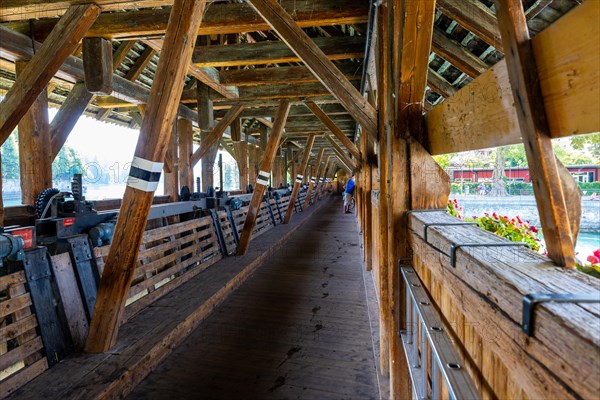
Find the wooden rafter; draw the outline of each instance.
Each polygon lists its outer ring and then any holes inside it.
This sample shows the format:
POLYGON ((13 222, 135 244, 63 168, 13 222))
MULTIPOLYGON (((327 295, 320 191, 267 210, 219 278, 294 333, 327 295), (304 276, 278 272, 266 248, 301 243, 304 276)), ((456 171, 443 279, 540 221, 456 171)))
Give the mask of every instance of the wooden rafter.
POLYGON ((428 73, 427 82, 430 87, 437 93, 441 95, 446 98, 453 96, 456 93, 456 89, 444 78, 435 71, 429 67, 428 73))
POLYGON ((360 153, 358 149, 354 144, 340 129, 336 124, 316 103, 309 101, 308 100, 305 104, 317 117, 334 135, 343 145, 356 159, 360 159, 360 153))
POLYGON ((437 0, 438 8, 446 15, 476 35, 488 44, 494 47, 500 52, 504 52, 496 17, 492 11, 486 7, 478 0, 437 0))
POLYGON ((434 28, 433 36, 432 49, 435 53, 453 65, 462 72, 473 78, 475 78, 487 70, 488 66, 480 59, 474 55, 464 47, 452 39, 448 37, 438 28, 434 28))
POLYGON ((377 112, 362 96, 359 92, 345 77, 318 47, 296 23, 283 7, 273 0, 250 0, 251 4, 280 37, 298 56, 323 84, 353 116, 358 123, 368 132, 375 132, 377 128, 377 112))
MULTIPOLYGON (((46 42, 41 46, 0 104, 0 143, 3 143, 17 125, 19 121, 59 69, 65 60, 70 56, 85 33, 96 19, 100 12, 99 8, 92 4, 74 6, 64 15, 51 33, 46 42)), ((4 36, 2 41, 7 40, 4 36)))
MULTIPOLYGON (((197 30, 201 20, 206 0, 175 0, 165 39, 166 47, 160 60, 140 133, 135 155, 146 163, 163 163, 177 111, 177 104, 183 88, 186 68, 191 58, 192 48, 197 30)), ((113 242, 106 261, 90 326, 90 332, 86 344, 86 352, 104 352, 115 344, 128 291, 134 274, 137 258, 154 193, 153 189, 149 186, 148 191, 127 186, 115 229, 113 242)))

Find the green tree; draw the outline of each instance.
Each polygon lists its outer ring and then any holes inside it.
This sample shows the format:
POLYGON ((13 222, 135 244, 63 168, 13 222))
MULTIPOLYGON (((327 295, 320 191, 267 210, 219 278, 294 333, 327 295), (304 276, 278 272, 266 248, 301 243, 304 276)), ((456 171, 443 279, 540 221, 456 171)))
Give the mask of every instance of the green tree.
POLYGON ((53 179, 58 180, 69 180, 74 173, 82 173, 84 164, 82 159, 78 153, 72 148, 64 145, 56 157, 52 165, 53 173, 53 179))
POLYGON ((600 164, 600 133, 596 133, 588 135, 579 135, 571 137, 570 142, 573 149, 587 152, 589 155, 590 153, 591 163, 596 164, 600 164))
POLYGON ((8 179, 19 179, 20 175, 20 169, 18 151, 18 135, 16 129, 8 138, 1 147, 2 161, 1 165, 3 178, 8 179))

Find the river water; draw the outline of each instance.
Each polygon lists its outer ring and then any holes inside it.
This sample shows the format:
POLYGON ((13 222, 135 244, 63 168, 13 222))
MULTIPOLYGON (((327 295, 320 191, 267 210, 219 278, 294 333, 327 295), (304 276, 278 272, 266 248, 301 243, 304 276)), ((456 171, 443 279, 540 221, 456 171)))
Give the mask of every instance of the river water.
MULTIPOLYGON (((480 216, 487 212, 490 213, 497 212, 498 214, 505 215, 511 218, 518 215, 523 219, 529 221, 532 226, 540 227, 538 210, 533 196, 486 197, 488 196, 451 195, 452 199, 456 198, 460 206, 463 206, 463 215, 467 217, 480 216)), ((581 230, 576 245, 576 251, 579 259, 583 261, 595 250, 600 248, 600 202, 590 200, 586 198, 582 200, 582 209, 581 230)))

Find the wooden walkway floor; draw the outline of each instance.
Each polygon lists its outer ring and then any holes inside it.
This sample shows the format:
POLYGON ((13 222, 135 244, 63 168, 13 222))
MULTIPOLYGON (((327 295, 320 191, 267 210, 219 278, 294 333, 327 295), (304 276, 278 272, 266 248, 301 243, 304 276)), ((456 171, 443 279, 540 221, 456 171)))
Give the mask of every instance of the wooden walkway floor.
POLYGON ((344 214, 339 200, 335 200, 317 212, 273 257, 266 261, 246 283, 227 300, 204 322, 153 372, 130 394, 129 399, 349 399, 379 399, 373 349, 355 216, 344 214))

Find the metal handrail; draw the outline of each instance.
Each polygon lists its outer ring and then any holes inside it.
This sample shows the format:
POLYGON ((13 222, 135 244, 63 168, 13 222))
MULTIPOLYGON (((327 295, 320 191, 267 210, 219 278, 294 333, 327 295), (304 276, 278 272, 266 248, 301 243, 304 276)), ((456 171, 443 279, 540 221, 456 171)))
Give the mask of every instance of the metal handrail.
POLYGON ((419 399, 430 399, 435 400, 442 397, 442 377, 450 399, 461 400, 482 399, 478 391, 465 368, 461 365, 460 360, 449 335, 443 327, 442 319, 422 285, 412 266, 399 265, 405 283, 406 293, 406 330, 400 332, 403 342, 412 382, 419 399))

